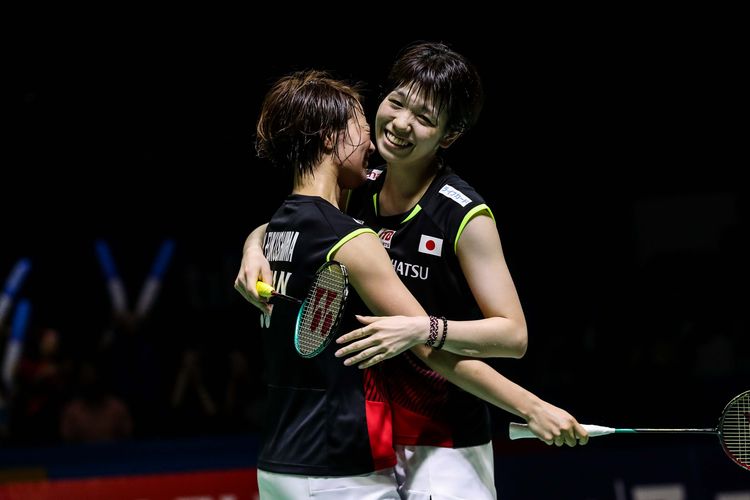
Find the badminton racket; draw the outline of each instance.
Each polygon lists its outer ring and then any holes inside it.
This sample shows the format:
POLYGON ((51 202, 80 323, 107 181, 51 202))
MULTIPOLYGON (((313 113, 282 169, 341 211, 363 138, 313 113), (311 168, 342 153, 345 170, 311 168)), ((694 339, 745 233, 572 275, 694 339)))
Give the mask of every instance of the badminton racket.
MULTIPOLYGON (((750 389, 734 397, 725 407, 721 414, 718 425, 714 428, 684 428, 666 429, 644 428, 615 428, 596 425, 583 425, 590 437, 612 434, 642 434, 664 433, 697 434, 716 434, 724 451, 736 464, 750 471, 750 389)), ((516 439, 538 437, 528 428, 528 424, 509 423, 509 435, 512 440, 516 439)))
POLYGON ((261 297, 266 298, 276 297, 301 304, 296 321, 294 342, 295 348, 300 356, 307 358, 314 357, 323 351, 337 332, 348 299, 348 275, 344 265, 335 261, 328 261, 317 270, 307 295, 304 300, 289 296, 276 291, 273 287, 260 281, 256 282, 256 289, 261 297))
POLYGON ((271 285, 261 281, 256 281, 256 289, 260 297, 265 299, 269 299, 273 297, 277 297, 285 300, 299 304, 302 304, 303 300, 281 293, 276 291, 274 287, 271 285))

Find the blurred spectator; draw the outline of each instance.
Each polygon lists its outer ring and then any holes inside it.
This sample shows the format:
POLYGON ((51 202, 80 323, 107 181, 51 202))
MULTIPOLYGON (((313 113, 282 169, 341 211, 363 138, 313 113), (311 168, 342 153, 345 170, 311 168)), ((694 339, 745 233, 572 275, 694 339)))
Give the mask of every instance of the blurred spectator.
POLYGON ((63 409, 60 424, 60 431, 63 440, 67 442, 82 442, 86 443, 108 441, 115 441, 129 439, 133 432, 133 423, 130 412, 125 403, 113 394, 106 385, 95 365, 90 362, 85 362, 80 365, 77 378, 77 395, 66 404, 63 409))
POLYGON ((25 443, 49 443, 59 440, 58 425, 60 412, 69 384, 70 363, 61 355, 60 334, 55 328, 42 328, 37 337, 32 336, 27 343, 16 373, 16 390, 13 396, 11 423, 13 437, 25 443))
POLYGON ((258 397, 262 394, 264 388, 259 387, 257 375, 252 372, 246 355, 238 349, 232 349, 228 355, 228 378, 225 390, 224 410, 226 419, 226 430, 232 432, 240 432, 259 429, 263 410, 263 399, 258 397))
POLYGON ((172 421, 174 425, 172 430, 178 434, 191 434, 213 432, 218 411, 216 403, 208 388, 203 368, 203 357, 199 351, 188 347, 183 351, 181 361, 172 390, 171 400, 172 421))

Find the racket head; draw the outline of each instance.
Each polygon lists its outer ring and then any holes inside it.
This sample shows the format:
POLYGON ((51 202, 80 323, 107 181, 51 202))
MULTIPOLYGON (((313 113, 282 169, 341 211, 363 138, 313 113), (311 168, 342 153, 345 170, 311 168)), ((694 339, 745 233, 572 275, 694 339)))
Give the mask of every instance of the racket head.
POLYGON ((299 310, 296 323, 294 341, 295 347, 299 355, 306 358, 311 358, 321 353, 335 336, 345 309, 348 297, 348 274, 344 265, 336 261, 328 261, 317 270, 307 295, 299 310))
POLYGON ((727 404, 722 413, 718 427, 718 435, 725 453, 736 463, 741 467, 750 470, 750 389, 736 396, 727 404))

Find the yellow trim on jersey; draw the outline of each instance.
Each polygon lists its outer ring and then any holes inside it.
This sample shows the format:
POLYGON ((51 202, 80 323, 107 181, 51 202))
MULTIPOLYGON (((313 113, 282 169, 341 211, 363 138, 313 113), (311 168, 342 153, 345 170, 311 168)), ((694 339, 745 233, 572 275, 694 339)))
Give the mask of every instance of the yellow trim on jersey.
POLYGON ((377 236, 377 233, 373 230, 369 228, 362 228, 353 231, 345 236, 334 245, 328 253, 326 257, 326 262, 330 261, 334 253, 342 246, 349 241, 355 237, 365 233, 371 233, 377 236))
POLYGON ((457 244, 460 237, 463 231, 470 220, 479 215, 486 212, 495 223, 496 221, 493 214, 490 208, 485 204, 480 204, 475 207, 467 213, 462 222, 457 233, 454 243, 454 253, 458 252, 457 251, 457 244))
POLYGON ((418 203, 412 210, 410 213, 401 223, 402 224, 406 222, 415 216, 422 210, 420 205, 418 203))
MULTIPOLYGON (((399 223, 402 224, 414 217, 422 210, 421 205, 417 204, 406 217, 406 218, 399 223)), ((378 192, 373 195, 373 205, 375 216, 378 216, 378 192)))

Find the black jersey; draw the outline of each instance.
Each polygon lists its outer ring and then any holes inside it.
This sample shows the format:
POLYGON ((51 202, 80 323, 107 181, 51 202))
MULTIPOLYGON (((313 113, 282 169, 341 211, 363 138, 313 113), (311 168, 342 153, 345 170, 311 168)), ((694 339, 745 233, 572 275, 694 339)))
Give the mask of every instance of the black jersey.
MULTIPOLYGON (((376 231, 391 258, 394 269, 406 286, 429 314, 460 320, 482 319, 482 315, 461 270, 455 251, 458 239, 467 222, 478 213, 492 214, 482 197, 468 184, 445 167, 434 180, 418 203, 409 213, 393 216, 381 216, 378 212, 378 198, 386 173, 384 169, 371 169, 368 182, 350 195, 347 211, 376 231)), ((397 444, 454 447, 472 446, 487 443, 491 438, 490 416, 486 403, 445 380, 442 376, 431 370, 415 356, 407 352, 385 362, 388 393, 394 413, 394 439, 397 444)))
MULTIPOLYGON (((343 360, 334 356, 335 344, 331 344, 320 354, 312 358, 302 358, 294 348, 295 323, 299 306, 283 300, 277 300, 270 318, 261 314, 264 372, 268 386, 268 396, 262 436, 262 446, 258 462, 258 469, 279 473, 330 476, 357 475, 393 466, 396 461, 392 444, 391 411, 383 394, 381 369, 360 370, 356 366, 344 367, 343 360)), ((318 196, 290 195, 272 217, 266 230, 264 250, 273 272, 273 285, 279 292, 296 297, 304 298, 317 269, 331 258, 331 254, 348 240, 371 230, 318 196)), ((338 333, 342 334, 360 326, 353 317, 354 313, 367 313, 361 300, 354 290, 350 290, 349 301, 338 333)))

